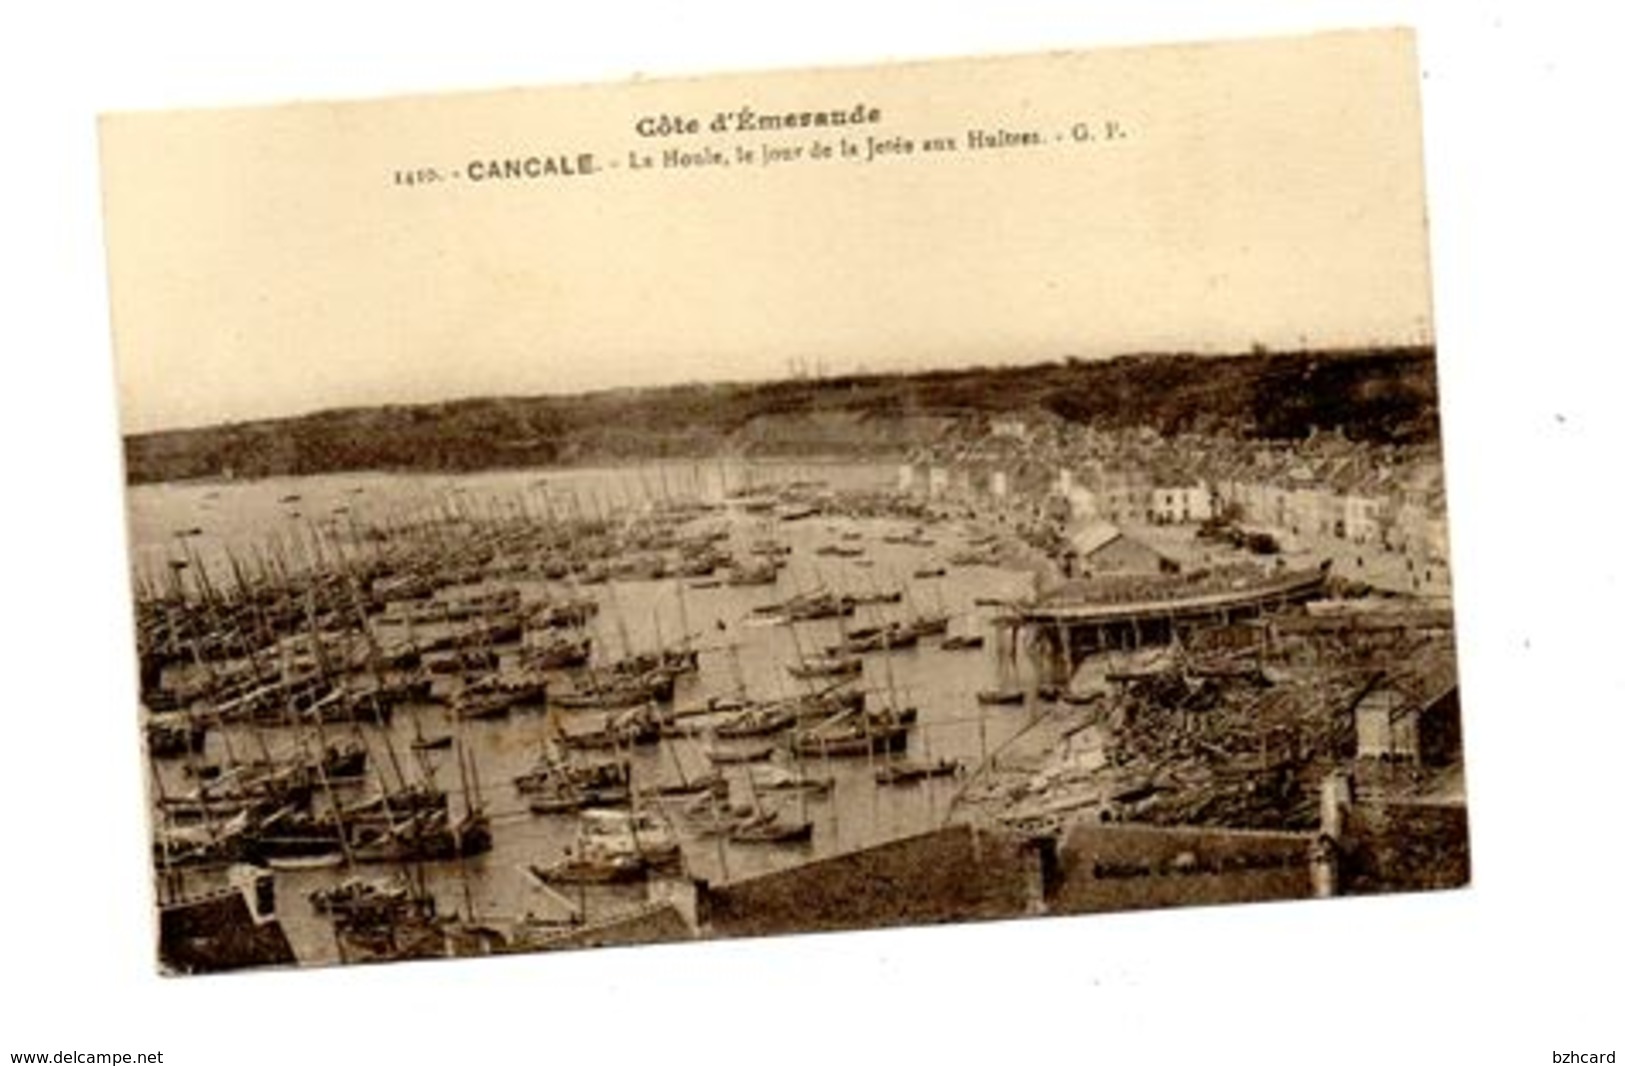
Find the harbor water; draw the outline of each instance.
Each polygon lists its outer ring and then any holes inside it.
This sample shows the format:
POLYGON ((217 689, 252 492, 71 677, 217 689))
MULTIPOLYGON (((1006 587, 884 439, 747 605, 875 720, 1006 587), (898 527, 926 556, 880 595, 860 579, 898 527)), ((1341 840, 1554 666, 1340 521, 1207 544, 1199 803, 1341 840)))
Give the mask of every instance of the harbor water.
MULTIPOLYGON (((870 704, 917 709, 906 756, 918 760, 958 759, 964 772, 903 785, 876 784, 885 755, 797 760, 781 749, 772 758, 785 769, 835 781, 828 793, 754 791, 745 765, 721 765, 735 803, 742 797, 814 823, 812 839, 805 844, 749 845, 694 834, 675 816, 688 873, 715 883, 737 880, 935 828, 963 813, 957 801, 992 755, 1015 758, 1027 740, 1045 732, 1044 709, 1031 695, 1020 705, 984 706, 974 695, 996 683, 1022 683, 1021 664, 997 663, 991 604, 1031 595, 1032 573, 988 565, 946 565, 976 534, 976 526, 961 518, 933 521, 841 514, 838 507, 788 522, 737 503, 763 485, 802 480, 837 492, 889 488, 894 467, 738 464, 658 465, 594 470, 535 470, 443 476, 368 474, 135 486, 129 492, 130 535, 138 579, 154 580, 176 560, 188 559, 228 584, 226 559, 271 544, 294 561, 319 551, 320 531, 413 521, 446 514, 522 516, 584 515, 614 518, 664 500, 702 499, 723 505, 692 520, 697 527, 725 528, 735 549, 768 537, 791 549, 776 585, 738 587, 690 578, 621 579, 580 587, 521 572, 485 584, 517 586, 523 601, 590 594, 601 608, 589 627, 596 660, 688 644, 699 649, 699 671, 680 676, 672 706, 680 710, 742 693, 756 700, 795 695, 828 683, 795 680, 787 669, 840 640, 846 628, 904 620, 921 613, 947 613, 950 635, 984 636, 981 649, 945 650, 936 636, 912 648, 866 654, 859 680, 870 704), (898 590, 900 602, 862 605, 851 618, 772 624, 754 612, 760 606, 819 589, 862 596, 898 590), (884 540, 917 531, 912 544, 884 540), (846 554, 819 553, 830 545, 842 545, 846 554)), ((539 889, 526 868, 556 862, 576 836, 576 815, 533 815, 512 780, 535 764, 544 736, 554 728, 585 729, 603 721, 603 712, 520 707, 501 719, 455 722, 444 702, 433 700, 397 708, 388 727, 358 726, 369 751, 369 777, 392 757, 404 764, 421 756, 436 784, 452 793, 453 812, 476 798, 492 821, 493 848, 473 858, 424 864, 419 870, 442 911, 499 923, 530 915, 557 920, 562 896, 539 889), (455 749, 412 752, 415 736, 459 735, 474 774, 460 773, 455 749), (477 797, 464 795, 464 780, 476 782, 477 797)), ((387 866, 277 871, 278 908, 301 964, 339 961, 331 924, 314 913, 307 896, 348 876, 387 876, 387 866)), ((701 737, 673 737, 631 751, 635 788, 691 776, 707 768, 705 748, 729 744, 701 737)), ((202 762, 293 752, 291 729, 237 725, 209 731, 202 762)), ((645 886, 592 886, 562 891, 589 919, 641 904, 645 886)), ((154 763, 166 793, 191 788, 180 763, 154 763)), ((357 798, 378 788, 365 783, 346 786, 357 798)), ((388 640, 388 624, 373 620, 374 633, 388 640)))

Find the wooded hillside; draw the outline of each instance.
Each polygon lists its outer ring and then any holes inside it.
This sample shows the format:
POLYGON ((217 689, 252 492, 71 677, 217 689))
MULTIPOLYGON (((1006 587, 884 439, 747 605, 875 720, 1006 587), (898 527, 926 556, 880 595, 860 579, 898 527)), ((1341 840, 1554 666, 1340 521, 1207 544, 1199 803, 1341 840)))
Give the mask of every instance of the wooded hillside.
POLYGON ((1314 429, 1339 429, 1352 440, 1422 444, 1437 438, 1439 410, 1432 348, 1396 348, 1365 351, 1255 352, 1237 356, 1133 355, 1102 361, 1071 359, 1031 366, 606 391, 573 396, 479 399, 424 405, 329 410, 297 417, 134 435, 125 439, 128 480, 132 483, 220 476, 252 477, 362 469, 449 471, 722 454, 892 456, 929 441, 951 420, 1038 411, 1107 429, 1147 426, 1164 433, 1198 432, 1277 440, 1305 438, 1314 429))

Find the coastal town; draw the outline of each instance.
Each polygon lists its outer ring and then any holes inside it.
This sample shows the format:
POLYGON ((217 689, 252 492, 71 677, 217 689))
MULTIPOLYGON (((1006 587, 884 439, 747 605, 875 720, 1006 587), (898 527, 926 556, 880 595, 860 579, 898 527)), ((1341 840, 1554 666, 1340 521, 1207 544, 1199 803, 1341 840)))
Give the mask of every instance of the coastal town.
POLYGON ((716 460, 430 478, 364 475, 140 486, 131 508, 151 536, 136 571, 164 967, 172 972, 527 951, 610 944, 1449 887, 1468 881, 1464 784, 1441 464, 1436 443, 1374 445, 1324 431, 1293 442, 1089 427, 1038 411, 940 419, 933 437, 895 463, 716 460))
MULTIPOLYGON (((1156 530, 1214 523, 1265 533, 1280 550, 1323 553, 1344 576, 1396 592, 1449 597, 1449 551, 1442 458, 1437 444, 1399 446, 1350 441, 1339 432, 1312 432, 1305 441, 1285 443, 1192 434, 1166 436, 1149 429, 1113 433, 1072 425, 1042 411, 1019 417, 993 417, 956 426, 941 443, 922 451, 899 469, 898 489, 937 499, 980 500, 1000 511, 1017 513, 1034 538, 1052 548, 1077 547, 1085 565, 1122 529, 1137 529, 1151 551, 1161 538, 1156 530)), ((1126 550, 1120 544, 1098 560, 1108 566, 1126 550)))

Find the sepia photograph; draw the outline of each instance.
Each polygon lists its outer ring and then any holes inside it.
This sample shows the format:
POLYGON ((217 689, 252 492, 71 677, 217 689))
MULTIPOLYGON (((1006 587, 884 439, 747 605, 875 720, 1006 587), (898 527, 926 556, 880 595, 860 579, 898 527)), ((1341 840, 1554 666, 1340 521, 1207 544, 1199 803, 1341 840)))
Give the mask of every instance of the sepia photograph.
POLYGON ((1271 39, 237 109, 106 114, 99 132, 139 683, 140 765, 147 793, 156 967, 180 975, 1451 889, 1470 883, 1467 794, 1431 293, 1416 41, 1401 29, 1271 39))
POLYGON ((1597 104, 1620 96, 1613 38, 1551 5, 1372 2, 825 4, 764 14, 732 1, 346 6, 291 0, 267 9, 69 3, 20 10, 4 53, 5 503, 7 717, 0 1062, 96 1064, 452 1062, 510 1057, 685 1061, 1524 1063, 1617 1061, 1617 768, 1625 678, 1616 668, 1621 373, 1609 347, 1622 172, 1597 104))

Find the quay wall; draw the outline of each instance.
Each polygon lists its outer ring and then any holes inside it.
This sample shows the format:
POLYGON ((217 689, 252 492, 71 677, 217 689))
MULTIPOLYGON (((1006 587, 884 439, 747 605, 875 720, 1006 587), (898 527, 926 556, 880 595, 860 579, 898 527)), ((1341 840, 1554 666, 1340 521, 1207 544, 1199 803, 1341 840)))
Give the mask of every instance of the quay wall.
POLYGON ((718 936, 748 936, 798 932, 829 931, 1015 917, 1031 913, 1040 893, 1037 853, 1016 838, 961 824, 816 861, 795 868, 705 889, 702 912, 708 916, 709 933, 718 936))
MULTIPOLYGON (((698 887, 701 935, 729 937, 856 929, 1015 917, 1038 913, 1082 914, 1181 906, 1316 898, 1317 833, 1080 823, 1057 841, 1034 844, 1015 836, 966 825, 952 826, 730 884, 698 887)), ((1459 805, 1358 805, 1347 814, 1340 834, 1338 891, 1346 893, 1416 890, 1464 885, 1468 879, 1465 812, 1459 805)))
POLYGON ((558 950, 593 947, 628 946, 693 939, 694 933, 676 905, 669 903, 659 903, 632 913, 581 926, 552 936, 537 944, 527 945, 524 950, 558 950))
POLYGON ((1389 803, 1356 803, 1344 813, 1340 838, 1339 879, 1343 894, 1363 894, 1462 887, 1470 882, 1466 806, 1459 804, 1389 803))
POLYGON ((1058 914, 1079 914, 1191 905, 1311 898, 1314 894, 1310 864, 1313 834, 1216 829, 1080 824, 1063 836, 1058 849, 1055 881, 1048 896, 1048 911, 1058 914))

